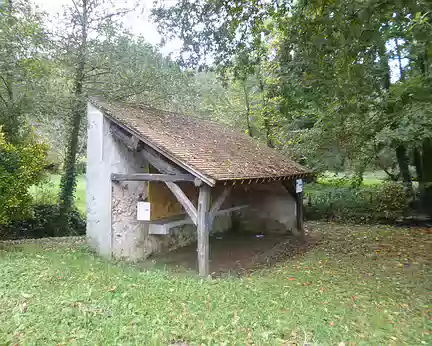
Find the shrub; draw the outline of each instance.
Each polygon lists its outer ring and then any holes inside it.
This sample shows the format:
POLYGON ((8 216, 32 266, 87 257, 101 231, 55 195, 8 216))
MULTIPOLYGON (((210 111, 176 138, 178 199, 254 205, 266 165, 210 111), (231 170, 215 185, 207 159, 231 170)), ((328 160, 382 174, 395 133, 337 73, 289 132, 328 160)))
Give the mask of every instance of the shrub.
POLYGON ((347 187, 329 187, 311 192, 307 195, 308 199, 308 204, 305 209, 305 214, 308 219, 317 220, 351 221, 354 222, 375 222, 380 221, 393 222, 405 212, 407 205, 402 184, 387 182, 383 184, 375 186, 353 188, 347 187))
POLYGON ((8 224, 13 221, 24 218, 29 216, 31 212, 32 199, 28 188, 42 180, 43 176, 44 165, 48 149, 47 145, 36 142, 35 138, 31 136, 28 140, 23 143, 17 144, 8 143, 0 127, 0 224, 8 224))
POLYGON ((70 219, 70 223, 69 227, 61 227, 59 220, 59 210, 58 205, 50 204, 42 204, 34 206, 32 215, 25 220, 13 221, 8 225, 0 226, 0 239, 15 239, 36 238, 61 236, 84 235, 86 228, 86 221, 76 208, 71 212, 70 219))
POLYGON ((401 216, 404 212, 408 206, 404 188, 403 184, 395 182, 386 182, 379 187, 377 196, 376 205, 378 213, 382 213, 386 218, 390 219, 394 219, 401 216))

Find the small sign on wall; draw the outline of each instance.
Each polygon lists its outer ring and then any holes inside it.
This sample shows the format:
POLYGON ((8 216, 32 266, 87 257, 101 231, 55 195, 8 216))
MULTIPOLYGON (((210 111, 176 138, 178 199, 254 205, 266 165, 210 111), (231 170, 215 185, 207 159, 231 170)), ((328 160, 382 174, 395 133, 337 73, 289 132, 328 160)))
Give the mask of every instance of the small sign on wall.
POLYGON ((150 202, 146 202, 138 201, 137 206, 137 220, 142 221, 150 221, 150 212, 151 208, 150 206, 150 202))
POLYGON ((301 179, 297 179, 296 182, 296 193, 300 193, 303 192, 303 180, 301 179))

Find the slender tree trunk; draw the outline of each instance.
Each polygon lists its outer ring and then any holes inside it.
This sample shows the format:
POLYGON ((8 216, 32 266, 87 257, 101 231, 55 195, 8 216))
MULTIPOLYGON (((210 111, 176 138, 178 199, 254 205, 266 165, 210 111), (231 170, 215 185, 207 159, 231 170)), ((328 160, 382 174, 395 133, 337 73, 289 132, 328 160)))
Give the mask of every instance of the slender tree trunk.
POLYGON ((398 64, 400 76, 400 81, 404 81, 405 78, 404 73, 404 72, 402 64, 402 60, 399 43, 398 44, 398 39, 394 39, 395 43, 396 50, 397 54, 398 64))
MULTIPOLYGON (((411 198, 413 194, 412 181, 411 175, 409 171, 409 162, 408 157, 406 151, 406 147, 402 144, 399 143, 395 148, 397 161, 402 179, 405 186, 405 192, 408 198, 411 198)), ((384 42, 381 48, 380 57, 382 65, 384 70, 383 81, 384 88, 390 97, 390 85, 391 87, 390 72, 389 62, 384 42)), ((393 111, 388 104, 386 111, 389 115, 393 111)), ((396 123, 391 126, 396 128, 396 123)))
POLYGON ((424 181, 423 172, 423 168, 422 155, 421 150, 417 147, 415 147, 413 153, 414 163, 416 171, 416 174, 417 180, 419 184, 419 188, 420 194, 422 194, 424 181))
POLYGON ((266 110, 267 102, 265 96, 264 84, 263 80, 260 69, 258 72, 258 76, 260 92, 262 100, 263 108, 264 108, 263 113, 263 120, 265 133, 266 143, 268 147, 272 148, 274 147, 271 136, 271 125, 269 115, 267 109, 266 110))
POLYGON ((423 141, 422 149, 423 153, 422 157, 423 179, 423 191, 421 199, 422 201, 423 210, 432 216, 432 139, 427 139, 423 141))
POLYGON ((251 137, 253 137, 252 128, 250 122, 250 104, 249 97, 246 86, 246 82, 244 82, 243 87, 244 94, 245 96, 246 114, 246 118, 248 135, 251 137))
POLYGON ((396 155, 399 168, 403 181, 405 188, 405 192, 407 196, 412 196, 413 194, 412 179, 411 174, 409 170, 409 161, 405 146, 403 145, 398 145, 396 148, 396 155))
MULTIPOLYGON (((421 201, 422 209, 432 217, 432 138, 428 138, 423 140, 422 147, 422 161, 421 159, 422 167, 423 188, 421 191, 421 201)), ((430 54, 429 49, 429 43, 427 40, 424 45, 425 49, 419 60, 420 69, 425 79, 429 78, 429 58, 430 54)))
POLYGON ((76 163, 79 140, 79 134, 82 120, 85 114, 86 103, 83 92, 83 86, 85 75, 86 52, 87 44, 88 7, 87 0, 82 0, 83 8, 83 12, 81 16, 81 41, 78 52, 78 62, 75 74, 74 89, 74 98, 72 102, 72 114, 69 126, 69 135, 66 154, 65 156, 64 171, 60 184, 61 188, 59 199, 60 215, 60 227, 65 228, 69 228, 69 222, 70 212, 74 204, 76 185, 76 163))

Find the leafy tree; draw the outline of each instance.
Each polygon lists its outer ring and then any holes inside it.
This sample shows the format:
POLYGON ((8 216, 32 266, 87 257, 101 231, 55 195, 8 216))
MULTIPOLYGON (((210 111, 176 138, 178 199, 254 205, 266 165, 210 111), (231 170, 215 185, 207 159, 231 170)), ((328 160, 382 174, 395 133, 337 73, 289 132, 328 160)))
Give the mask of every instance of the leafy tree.
POLYGON ((30 137, 18 144, 14 144, 8 141, 0 126, 0 224, 4 225, 27 216, 31 213, 31 208, 32 198, 29 192, 29 188, 42 180, 48 146, 42 143, 38 143, 35 137, 30 137))
POLYGON ((131 10, 127 8, 114 10, 112 1, 96 0, 73 0, 73 5, 65 8, 64 19, 64 30, 57 34, 54 44, 58 56, 71 75, 72 95, 70 102, 70 114, 68 124, 68 136, 63 175, 61 181, 61 189, 59 198, 60 216, 63 225, 69 225, 68 216, 72 210, 76 185, 76 164, 79 145, 80 130, 85 116, 87 96, 86 84, 88 79, 99 73, 99 66, 91 65, 91 56, 94 52, 91 43, 91 35, 98 37, 114 26, 117 17, 131 10))
POLYGON ((39 110, 41 103, 39 99, 46 72, 45 66, 41 62, 41 53, 47 42, 40 14, 34 12, 26 1, 6 1, 4 6, 0 7, 0 124, 7 139, 13 143, 18 143, 24 139, 29 131, 29 117, 39 110))
POLYGON ((399 1, 395 3, 374 0, 362 1, 250 1, 180 1, 170 6, 160 3, 153 13, 166 37, 179 36, 184 42, 182 63, 203 64, 203 56, 212 54, 218 71, 226 74, 228 70, 236 77, 241 76, 243 71, 258 75, 258 85, 262 95, 261 112, 264 133, 269 146, 276 140, 284 148, 298 153, 297 157, 316 168, 327 169, 355 168, 360 183, 364 170, 384 154, 391 158, 386 170, 396 162, 408 193, 411 187, 410 161, 415 162, 418 179, 426 183, 429 170, 429 151, 431 141, 430 92, 430 59, 431 5, 426 1, 399 1), (400 79, 391 81, 392 66, 396 61, 400 79), (393 150, 394 154, 388 155, 388 149, 393 150))

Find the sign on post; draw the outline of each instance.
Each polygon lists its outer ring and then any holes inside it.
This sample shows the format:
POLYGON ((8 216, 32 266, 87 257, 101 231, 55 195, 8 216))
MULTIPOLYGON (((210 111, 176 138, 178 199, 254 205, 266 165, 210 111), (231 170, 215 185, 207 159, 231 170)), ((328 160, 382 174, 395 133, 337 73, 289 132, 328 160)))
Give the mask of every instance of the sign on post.
POLYGON ((150 202, 146 202, 138 201, 137 206, 137 220, 142 221, 150 221, 150 210, 151 210, 150 206, 150 202))
POLYGON ((296 182, 296 193, 302 193, 303 191, 303 180, 301 179, 297 179, 296 182))

